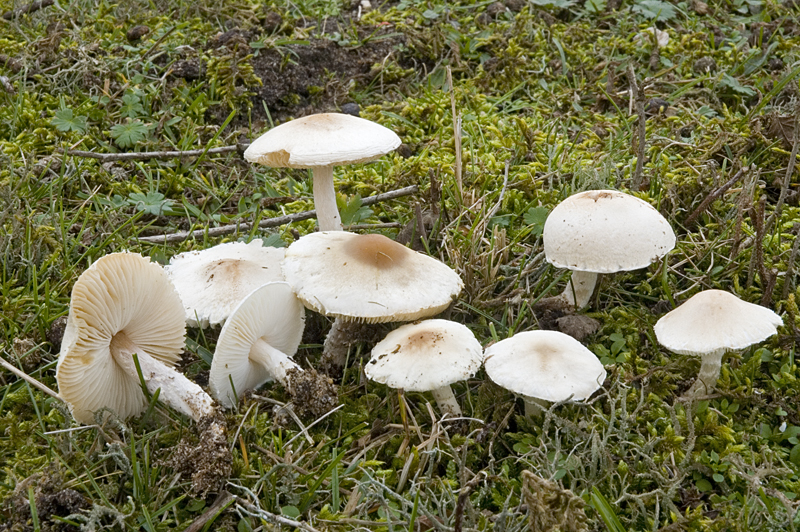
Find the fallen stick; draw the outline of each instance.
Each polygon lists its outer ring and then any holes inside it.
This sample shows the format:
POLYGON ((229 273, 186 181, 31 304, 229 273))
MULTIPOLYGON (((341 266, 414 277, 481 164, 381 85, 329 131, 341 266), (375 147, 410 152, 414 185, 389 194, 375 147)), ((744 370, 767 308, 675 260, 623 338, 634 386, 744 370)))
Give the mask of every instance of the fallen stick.
POLYGON ((21 15, 34 12, 54 4, 54 0, 38 0, 28 4, 24 5, 10 11, 5 12, 2 16, 5 20, 10 20, 15 17, 21 15))
POLYGON ((712 202, 720 197, 737 181, 741 178, 747 167, 741 169, 728 181, 715 190, 704 199, 701 203, 689 216, 683 224, 689 231, 696 220, 706 209, 712 202))
POLYGON ((111 153, 106 154, 79 150, 66 150, 66 155, 96 159, 103 163, 119 161, 137 161, 153 159, 168 159, 186 157, 194 157, 204 155, 223 154, 246 149, 250 144, 241 144, 208 149, 202 149, 179 151, 135 152, 111 153))
POLYGON ((63 400, 58 393, 54 391, 47 386, 6 361, 4 358, 0 357, 0 365, 12 373, 40 390, 57 399, 63 400))
MULTIPOLYGON (((239 231, 249 231, 253 226, 253 222, 243 222, 245 223, 234 224, 205 229, 144 237, 139 237, 137 241, 160 244, 180 242, 192 238, 199 238, 204 236, 215 237, 227 235, 239 231)), ((258 223, 258 228, 263 229, 273 227, 314 218, 316 214, 316 210, 312 210, 263 220, 258 223)), ((404 188, 363 198, 362 205, 369 205, 413 194, 419 190, 417 184, 404 188)))
POLYGON ((637 163, 632 175, 631 185, 631 189, 637 191, 640 189, 642 182, 642 175, 645 156, 646 158, 646 123, 644 93, 644 88, 640 91, 636 80, 636 76, 632 65, 628 65, 628 76, 632 99, 635 103, 638 127, 637 132, 638 139, 637 152, 637 163))

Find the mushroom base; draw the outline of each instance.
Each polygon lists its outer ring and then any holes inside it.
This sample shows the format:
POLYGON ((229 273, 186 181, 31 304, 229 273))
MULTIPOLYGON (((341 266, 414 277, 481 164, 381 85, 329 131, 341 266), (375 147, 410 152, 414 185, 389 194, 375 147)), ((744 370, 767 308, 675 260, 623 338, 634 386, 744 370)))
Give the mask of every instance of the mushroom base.
POLYGON ((593 272, 579 271, 572 271, 571 278, 560 296, 569 306, 579 310, 587 307, 596 288, 598 278, 598 274, 593 272))
POLYGON ((701 366, 697 378, 691 387, 681 396, 686 399, 696 399, 712 392, 719 378, 721 367, 721 363, 725 350, 721 350, 703 356, 701 366))
POLYGON ((193 419, 197 421, 214 413, 214 405, 212 399, 196 384, 177 371, 159 361, 133 342, 123 330, 113 336, 110 343, 110 351, 115 361, 128 376, 138 381, 139 377, 133 357, 136 353, 139 364, 148 392, 154 394, 159 390, 159 400, 193 419))
POLYGON ((447 385, 437 389, 431 390, 438 407, 441 412, 452 417, 462 417, 462 411, 450 386, 447 385))
POLYGON ((336 201, 336 196, 333 179, 333 166, 318 166, 313 168, 313 186, 314 204, 320 231, 342 231, 343 229, 336 201))

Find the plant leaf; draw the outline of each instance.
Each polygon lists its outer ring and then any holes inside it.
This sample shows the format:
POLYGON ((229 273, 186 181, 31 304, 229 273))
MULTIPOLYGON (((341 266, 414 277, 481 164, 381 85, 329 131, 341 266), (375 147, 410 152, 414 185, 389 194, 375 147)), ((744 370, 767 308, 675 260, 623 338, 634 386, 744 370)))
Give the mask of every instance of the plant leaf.
POLYGON ((87 117, 79 115, 75 117, 73 110, 69 108, 64 108, 55 112, 55 115, 51 122, 58 130, 63 132, 74 131, 78 133, 85 133, 87 124, 87 117))
POLYGON ((137 119, 132 121, 130 120, 123 124, 117 124, 111 128, 110 133, 116 144, 121 148, 128 148, 133 146, 145 138, 149 131, 149 127, 137 119))

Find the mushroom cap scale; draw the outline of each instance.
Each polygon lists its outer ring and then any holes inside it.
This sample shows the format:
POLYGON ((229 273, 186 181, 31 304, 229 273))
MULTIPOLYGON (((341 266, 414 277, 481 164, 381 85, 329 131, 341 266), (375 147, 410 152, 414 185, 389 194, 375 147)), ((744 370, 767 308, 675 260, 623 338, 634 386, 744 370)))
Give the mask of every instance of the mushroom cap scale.
POLYGON ((304 236, 289 246, 284 263, 284 276, 307 307, 328 316, 372 323, 395 321, 410 321, 434 315, 446 309, 462 290, 463 284, 458 274, 440 261, 412 250, 378 234, 361 235, 342 231, 314 233, 304 236))
POLYGON ((472 332, 463 324, 441 319, 432 319, 413 324, 406 324, 391 332, 373 348, 370 361, 365 365, 365 372, 370 379, 396 389, 421 392, 434 390, 471 377, 477 372, 483 359, 482 348, 472 332))
POLYGON ((777 328, 783 324, 782 319, 772 310, 740 299, 731 293, 720 290, 705 290, 694 295, 677 308, 664 315, 653 328, 659 343, 675 353, 694 356, 742 349, 759 342, 777 333, 777 328))
POLYGON ((202 327, 219 325, 225 321, 235 307, 254 289, 268 282, 283 281, 281 266, 285 252, 284 248, 265 247, 259 239, 248 243, 236 242, 220 244, 204 250, 189 251, 173 256, 166 270, 173 282, 184 304, 187 325, 194 327, 202 327))
POLYGON ((547 218, 543 232, 544 246, 547 260, 555 266, 574 270, 601 273, 610 273, 644 268, 674 248, 676 240, 674 232, 664 217, 648 203, 631 195, 611 190, 592 190, 572 195, 556 206, 547 218))
POLYGON ((133 344, 166 365, 173 366, 179 359, 184 346, 185 327, 183 309, 180 299, 162 267, 137 254, 123 252, 107 255, 99 259, 80 276, 73 288, 67 324, 56 371, 60 394, 68 404, 76 420, 88 424, 94 423, 94 412, 106 407, 123 418, 139 414, 147 405, 138 379, 131 378, 116 362, 111 351, 112 342, 123 340, 133 344))
POLYGON ((268 131, 257 139, 245 150, 244 156, 247 161, 275 167, 308 168, 366 162, 373 160, 397 148, 401 143, 399 137, 389 129, 368 120, 340 113, 323 113, 308 116, 284 123, 268 131))
POLYGON ((555 331, 538 330, 519 333, 489 346, 485 351, 484 366, 488 376, 497 384, 513 392, 529 397, 555 402, 565 400, 571 396, 573 400, 582 400, 587 398, 601 386, 606 376, 606 371, 596 356, 578 341, 568 335, 555 331))
POLYGON ((231 389, 231 379, 238 394, 271 381, 274 377, 263 364, 258 362, 258 355, 251 359, 251 353, 258 342, 263 342, 290 357, 298 350, 304 327, 305 309, 286 282, 272 282, 255 289, 236 307, 220 332, 209 375, 209 386, 214 397, 224 406, 232 406, 234 395, 231 389))

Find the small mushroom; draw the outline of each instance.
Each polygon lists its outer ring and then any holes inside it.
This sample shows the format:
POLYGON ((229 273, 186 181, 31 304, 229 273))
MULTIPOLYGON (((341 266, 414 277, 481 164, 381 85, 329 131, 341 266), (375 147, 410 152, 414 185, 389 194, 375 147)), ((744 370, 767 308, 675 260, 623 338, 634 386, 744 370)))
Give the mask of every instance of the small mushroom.
POLYGON ((744 349, 777 333, 777 328, 784 323, 775 312, 762 306, 743 301, 731 293, 719 290, 706 290, 696 294, 681 305, 659 319, 654 328, 658 342, 669 350, 679 354, 701 357, 701 367, 696 381, 684 394, 684 398, 695 398, 706 395, 712 391, 720 375, 722 358, 727 351, 744 349))
POLYGON ((556 331, 537 330, 519 333, 486 348, 484 364, 487 375, 497 384, 523 397, 527 417, 538 417, 550 402, 586 399, 599 389, 606 377, 606 370, 594 354, 574 338, 556 331))
POLYGON ((406 324, 391 332, 373 348, 370 360, 365 367, 365 373, 370 379, 396 389, 420 392, 431 391, 441 412, 454 416, 461 416, 461 410, 449 385, 473 376, 480 367, 483 357, 481 345, 467 326, 447 320, 432 319, 413 324, 406 324))
POLYGON ((320 231, 343 230, 336 202, 333 177, 333 166, 369 162, 397 148, 401 143, 399 137, 392 131, 374 122, 346 114, 334 113, 322 113, 308 116, 279 125, 258 138, 245 150, 244 157, 248 161, 273 167, 312 168, 314 200, 320 231))
POLYGON ((646 267, 674 248, 676 240, 674 232, 664 217, 648 203, 631 195, 611 190, 592 190, 572 195, 555 207, 546 220, 543 232, 544 248, 547 261, 560 268, 567 268, 573 271, 571 279, 563 293, 558 297, 567 305, 580 309, 587 306, 596 285, 598 274, 632 270, 646 267))
MULTIPOLYGON (((272 282, 259 287, 246 297, 231 314, 221 331, 214 355, 209 376, 209 384, 212 394, 220 404, 229 408, 236 403, 237 395, 256 388, 269 381, 276 380, 281 383, 292 393, 294 387, 292 375, 302 371, 299 365, 290 358, 298 350, 304 327, 305 309, 286 282, 272 282)), ((321 399, 329 408, 308 408, 312 411, 327 411, 335 402, 336 393, 333 388, 333 399, 327 396, 321 399)))
POLYGON ((204 250, 186 252, 173 256, 169 264, 165 268, 181 298, 185 309, 187 326, 195 327, 215 326, 224 322, 236 306, 252 291, 263 284, 275 281, 283 281, 281 266, 284 256, 284 248, 264 247, 261 240, 255 240, 249 243, 236 242, 220 244, 204 250))

